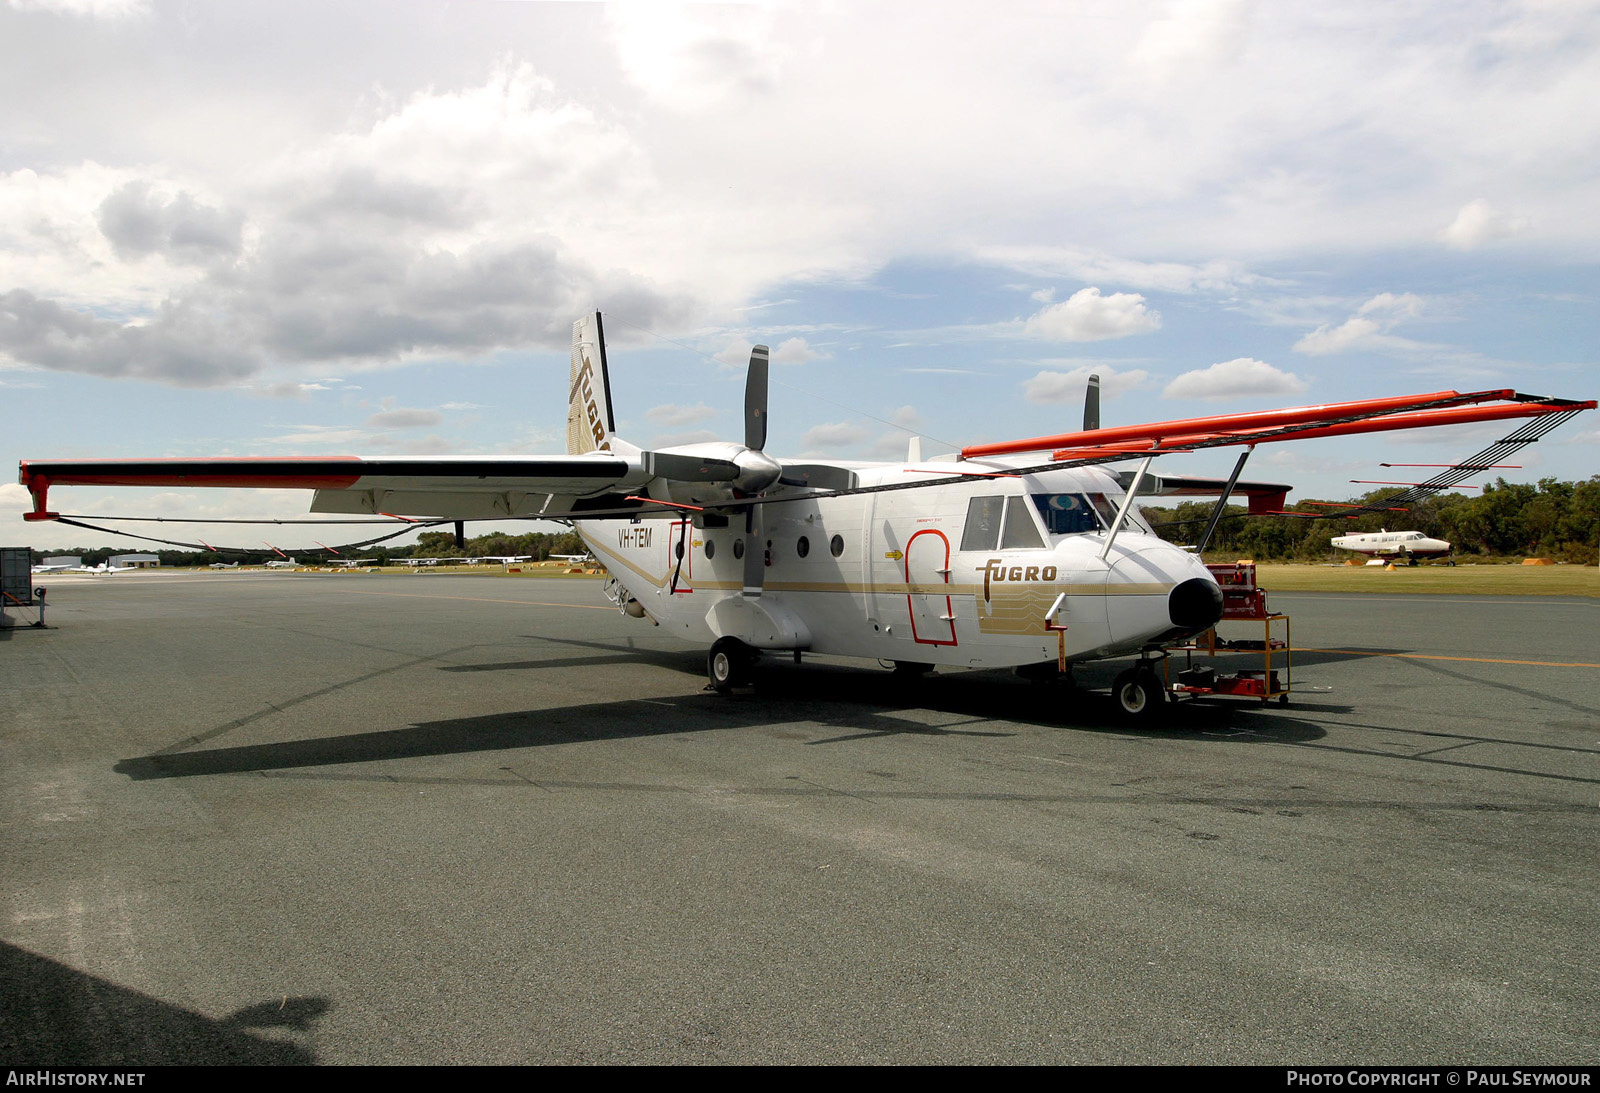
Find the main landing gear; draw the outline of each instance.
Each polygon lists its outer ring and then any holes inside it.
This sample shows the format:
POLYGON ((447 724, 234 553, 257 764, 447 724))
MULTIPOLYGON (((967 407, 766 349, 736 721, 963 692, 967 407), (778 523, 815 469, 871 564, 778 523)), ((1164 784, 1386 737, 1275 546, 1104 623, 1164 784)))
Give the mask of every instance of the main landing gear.
POLYGON ((723 637, 712 644, 708 656, 708 675, 711 688, 719 693, 727 693, 748 683, 758 652, 735 638, 723 637))
POLYGON ((1117 676, 1113 684, 1112 692, 1119 714, 1126 720, 1138 723, 1148 723, 1154 719, 1166 702, 1166 693, 1161 680, 1154 669, 1152 661, 1142 661, 1139 665, 1123 672, 1117 676))

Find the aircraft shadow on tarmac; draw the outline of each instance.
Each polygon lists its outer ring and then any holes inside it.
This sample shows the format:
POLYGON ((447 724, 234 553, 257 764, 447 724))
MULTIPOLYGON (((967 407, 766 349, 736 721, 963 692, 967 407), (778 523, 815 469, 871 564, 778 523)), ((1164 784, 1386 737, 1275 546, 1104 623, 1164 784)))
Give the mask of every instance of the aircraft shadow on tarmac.
MULTIPOLYGON (((797 666, 774 658, 756 672, 754 687, 729 696, 702 692, 640 700, 631 699, 423 722, 404 727, 293 741, 153 754, 121 761, 113 769, 137 780, 309 768, 451 754, 481 753, 590 742, 801 723, 820 724, 837 731, 806 744, 825 745, 878 736, 909 735, 1008 737, 1013 723, 1076 731, 1229 742, 1305 743, 1326 735, 1322 726, 1279 710, 1189 703, 1168 705, 1150 727, 1132 727, 1117 721, 1109 695, 1064 685, 1028 683, 1005 672, 963 672, 906 679, 884 671, 828 663, 797 666), (958 719, 934 726, 899 716, 910 709, 954 716, 958 719)), ((502 670, 609 662, 627 657, 699 677, 703 674, 699 653, 641 649, 629 651, 599 645, 613 655, 500 665, 448 666, 439 671, 502 670)), ((1082 672, 1084 685, 1107 686, 1120 665, 1094 666, 1104 681, 1082 672)))
POLYGON ((253 1034, 249 1029, 280 1028, 304 1032, 332 1006, 323 998, 274 999, 246 1007, 220 1019, 207 1017, 84 973, 5 942, 0 942, 0 1059, 13 1066, 263 1065, 268 1064, 308 1065, 317 1061, 313 1054, 299 1045, 253 1034))

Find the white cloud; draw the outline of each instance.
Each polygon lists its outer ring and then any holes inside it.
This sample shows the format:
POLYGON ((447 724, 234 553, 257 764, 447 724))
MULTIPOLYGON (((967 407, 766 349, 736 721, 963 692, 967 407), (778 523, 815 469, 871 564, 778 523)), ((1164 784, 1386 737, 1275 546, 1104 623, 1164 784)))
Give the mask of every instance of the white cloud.
POLYGON ((904 432, 891 430, 881 433, 868 447, 865 454, 869 458, 890 461, 903 461, 909 456, 911 435, 904 432))
POLYGON ((725 439, 712 430, 694 430, 675 433, 659 434, 652 438, 651 445, 653 449, 666 448, 717 441, 725 439))
POLYGON ((869 429, 855 423, 843 422, 818 425, 806 430, 802 442, 807 450, 825 449, 832 450, 849 448, 859 444, 866 440, 870 434, 869 429))
POLYGON ((1164 16, 1151 22, 1130 56, 1131 63, 1147 77, 1159 83, 1165 83, 1186 75, 1199 75, 1208 70, 1237 60, 1247 42, 1250 28, 1251 0, 1178 0, 1169 6, 1164 16))
POLYGON ((923 416, 913 405, 907 404, 893 410, 887 415, 887 420, 904 429, 916 429, 921 427, 924 422, 923 416))
POLYGON ((477 87, 417 93, 363 129, 334 133, 254 165, 251 181, 235 188, 242 202, 213 198, 175 172, 78 167, 45 174, 24 169, 0 181, 0 362, 198 386, 239 382, 274 362, 382 364, 424 354, 475 357, 500 348, 566 345, 572 319, 599 300, 642 325, 670 325, 688 313, 686 297, 659 290, 627 268, 596 268, 605 246, 595 239, 581 252, 550 230, 559 226, 574 243, 584 240, 584 209, 635 202, 648 174, 640 150, 622 129, 560 95, 529 67, 506 62, 477 87))
POLYGON ((122 185, 102 202, 97 212, 97 224, 119 258, 131 261, 157 254, 177 263, 199 263, 232 259, 240 254, 242 247, 243 215, 237 211, 226 211, 210 206, 184 190, 168 195, 156 194, 149 179, 134 179, 122 185))
POLYGON ((399 437, 379 434, 365 438, 364 447, 370 450, 420 456, 448 454, 458 450, 458 445, 438 435, 429 435, 425 437, 399 437))
POLYGON ((1205 368, 1184 373, 1169 383, 1162 391, 1163 398, 1221 401, 1272 395, 1296 395, 1306 390, 1308 384, 1297 375, 1283 371, 1265 362, 1251 358, 1238 358, 1205 368))
POLYGON ((721 412, 703 403, 690 406, 666 404, 653 407, 645 412, 645 417, 653 422, 670 427, 680 427, 706 421, 716 416, 721 412))
POLYGON ((771 361, 777 364, 802 364, 814 359, 824 358, 829 355, 812 349, 804 338, 794 337, 787 339, 772 350, 771 361))
MULTIPOLYGON (((1231 291, 1241 286, 1261 282, 1263 277, 1249 272, 1238 260, 1216 258, 1200 263, 1142 260, 1115 256, 1080 246, 1030 243, 1021 245, 989 244, 977 248, 976 258, 1042 276, 1067 277, 1082 281, 1107 282, 1136 288, 1186 294, 1202 291, 1231 291)), ((1032 294, 1035 300, 1047 304, 1054 299, 1055 289, 1051 287, 1032 294)))
POLYGON ((747 366, 754 344, 742 337, 735 337, 720 351, 713 355, 715 360, 727 367, 743 369, 747 366))
POLYGON ((1441 232, 1440 237, 1447 245, 1460 250, 1474 249, 1492 240, 1521 234, 1531 229, 1531 221, 1525 217, 1515 217, 1496 211, 1487 200, 1479 198, 1461 207, 1452 223, 1441 232))
POLYGON ((386 429, 404 429, 436 426, 443 421, 443 414, 435 410, 395 407, 387 407, 380 412, 369 417, 366 423, 368 427, 386 429))
POLYGON ((139 17, 150 14, 151 7, 150 0, 9 0, 9 7, 24 12, 37 11, 83 18, 111 20, 139 17))
POLYGON ((711 107, 727 97, 768 94, 776 87, 786 52, 784 37, 773 35, 774 13, 762 5, 727 5, 718 10, 704 6, 653 1, 609 4, 606 10, 615 47, 627 75, 656 101, 675 110, 692 111, 711 107))
POLYGON ((1395 348, 1416 348, 1417 342, 1390 335, 1389 331, 1401 322, 1419 315, 1423 308, 1423 300, 1414 294, 1380 293, 1362 304, 1355 314, 1338 326, 1325 324, 1298 340, 1293 347, 1295 351, 1312 355, 1325 355, 1352 350, 1395 348))
POLYGON ((1078 342, 1119 338, 1160 329, 1160 315, 1146 308, 1143 295, 1120 293, 1103 296, 1098 287, 1089 287, 1079 291, 1065 301, 1048 306, 1027 320, 1023 331, 1030 336, 1049 340, 1078 342))
POLYGON ((1103 400, 1115 398, 1126 392, 1148 386, 1150 375, 1145 369, 1121 371, 1102 365, 1084 365, 1065 372, 1042 370, 1023 384, 1024 396, 1028 401, 1038 404, 1082 404, 1086 396, 1087 382, 1090 375, 1099 375, 1101 379, 1101 391, 1103 400))

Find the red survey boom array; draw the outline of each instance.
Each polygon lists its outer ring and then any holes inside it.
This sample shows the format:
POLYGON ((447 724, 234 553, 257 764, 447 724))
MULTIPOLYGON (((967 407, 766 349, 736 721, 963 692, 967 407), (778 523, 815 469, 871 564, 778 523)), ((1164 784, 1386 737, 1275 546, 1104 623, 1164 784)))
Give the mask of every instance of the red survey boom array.
POLYGON ((1556 414, 1569 414, 1597 407, 1594 399, 1583 402, 1523 394, 1507 389, 1462 393, 1453 391, 1103 428, 1014 441, 967 446, 961 451, 964 458, 1053 450, 1053 459, 1068 460, 1118 453, 1150 453, 1429 427, 1556 414))

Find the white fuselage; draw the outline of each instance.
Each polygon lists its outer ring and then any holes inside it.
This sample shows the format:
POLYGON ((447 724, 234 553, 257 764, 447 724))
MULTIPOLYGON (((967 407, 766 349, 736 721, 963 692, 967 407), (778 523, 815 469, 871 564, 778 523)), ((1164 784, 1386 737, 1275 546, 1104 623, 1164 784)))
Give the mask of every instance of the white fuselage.
MULTIPOLYGON (((1177 631, 1169 598, 1184 581, 1215 582, 1198 558, 1159 539, 1132 513, 1106 553, 1107 532, 1123 493, 1110 474, 1087 468, 1016 477, 982 477, 914 490, 802 499, 762 505, 760 514, 764 580, 759 598, 742 594, 744 519, 736 513, 725 528, 706 528, 696 514, 667 510, 629 523, 578 521, 575 526, 591 549, 649 617, 671 633, 702 644, 729 635, 757 648, 784 649, 931 664, 997 667, 1135 654, 1177 631), (1053 620, 1045 617, 1062 594, 1066 595, 1053 620)), ((954 471, 1004 470, 972 463, 852 465, 864 487, 948 476, 954 471)))
POLYGON ((1333 547, 1371 555, 1427 558, 1447 556, 1451 551, 1451 544, 1447 541, 1424 536, 1421 532, 1409 531, 1390 532, 1385 530, 1375 533, 1366 533, 1335 537, 1330 540, 1333 547))

